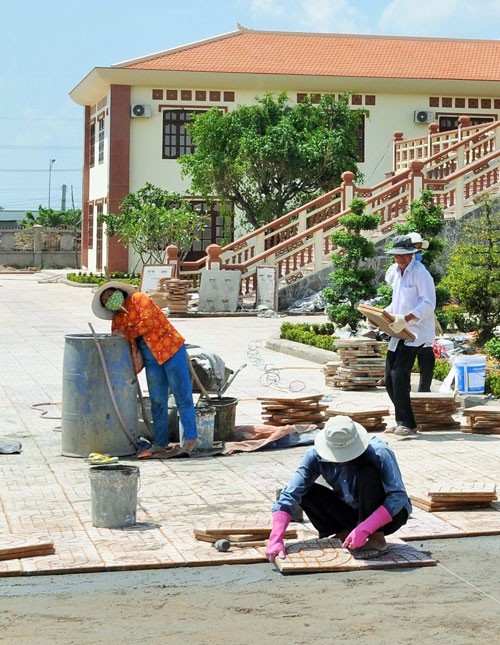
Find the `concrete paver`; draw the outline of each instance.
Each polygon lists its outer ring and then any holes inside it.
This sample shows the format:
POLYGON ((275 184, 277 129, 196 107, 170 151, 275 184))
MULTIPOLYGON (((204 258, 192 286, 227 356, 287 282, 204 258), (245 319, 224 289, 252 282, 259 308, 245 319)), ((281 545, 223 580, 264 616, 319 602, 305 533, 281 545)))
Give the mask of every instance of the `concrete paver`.
MULTIPOLYGON (((0 274, 0 436, 18 439, 24 446, 20 455, 0 455, 2 482, 0 493, 0 524, 4 532, 24 538, 30 535, 51 537, 57 550, 53 555, 0 562, 0 575, 194 566, 221 562, 263 561, 257 549, 236 549, 220 554, 208 544, 194 540, 192 529, 212 520, 234 520, 243 517, 269 517, 276 489, 286 484, 306 447, 247 453, 212 458, 138 462, 132 458, 120 458, 120 463, 141 466, 136 526, 118 530, 92 527, 89 468, 83 459, 62 457, 60 422, 65 334, 89 333, 89 321, 98 333, 109 333, 109 323, 95 318, 90 309, 93 291, 46 279, 49 274, 0 274)), ((322 365, 267 349, 266 340, 278 335, 282 321, 311 321, 310 317, 265 318, 237 316, 216 318, 176 318, 172 321, 189 342, 217 352, 232 369, 248 363, 225 394, 237 398, 237 425, 261 423, 261 405, 257 397, 300 396, 321 393, 328 396, 335 409, 392 408, 383 387, 361 392, 345 392, 325 387, 322 365), (266 368, 280 378, 272 384, 266 377, 266 368)), ((383 436, 395 449, 409 492, 427 490, 431 484, 480 481, 498 484, 500 476, 500 436, 464 434, 458 431, 421 433, 416 440, 400 441, 389 435, 383 436)), ((443 513, 436 517, 417 509, 407 527, 398 536, 409 540, 419 530, 428 536, 483 531, 500 532, 500 512, 443 513)), ((316 536, 307 522, 300 526, 302 539, 316 536)), ((322 322, 326 318, 317 315, 313 322, 322 322)), ((146 389, 143 374, 140 383, 146 389)))

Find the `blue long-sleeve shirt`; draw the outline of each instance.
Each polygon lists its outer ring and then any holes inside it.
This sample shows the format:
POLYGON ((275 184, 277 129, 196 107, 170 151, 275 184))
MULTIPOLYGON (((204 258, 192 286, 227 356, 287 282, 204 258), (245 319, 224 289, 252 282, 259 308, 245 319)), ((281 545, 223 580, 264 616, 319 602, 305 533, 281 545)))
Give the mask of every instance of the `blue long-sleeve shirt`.
MULTIPOLYGON (((325 480, 345 503, 354 508, 359 508, 359 503, 356 476, 357 467, 347 463, 343 465, 328 461, 319 456, 315 448, 310 448, 304 455, 300 464, 287 486, 282 489, 279 499, 273 507, 272 511, 285 511, 291 515, 295 507, 301 502, 302 498, 321 475, 325 480)), ((386 496, 383 504, 393 518, 404 507, 411 514, 412 507, 403 482, 401 473, 393 451, 384 441, 373 435, 364 454, 368 459, 380 472, 383 486, 386 496)))

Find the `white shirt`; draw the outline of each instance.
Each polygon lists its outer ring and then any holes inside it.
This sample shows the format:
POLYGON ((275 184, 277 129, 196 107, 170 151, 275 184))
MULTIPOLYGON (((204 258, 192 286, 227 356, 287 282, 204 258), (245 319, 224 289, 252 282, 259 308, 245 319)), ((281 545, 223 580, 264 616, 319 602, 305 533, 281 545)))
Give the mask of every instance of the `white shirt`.
MULTIPOLYGON (((434 312, 436 304, 436 296, 433 278, 422 263, 413 258, 402 274, 398 266, 395 271, 392 286, 393 290, 392 301, 386 309, 389 313, 403 315, 413 314, 416 318, 407 323, 407 329, 415 335, 415 341, 404 341, 407 346, 417 346, 433 343, 435 336, 435 323, 434 312)), ((399 339, 391 338, 388 349, 392 352, 396 349, 399 339)))

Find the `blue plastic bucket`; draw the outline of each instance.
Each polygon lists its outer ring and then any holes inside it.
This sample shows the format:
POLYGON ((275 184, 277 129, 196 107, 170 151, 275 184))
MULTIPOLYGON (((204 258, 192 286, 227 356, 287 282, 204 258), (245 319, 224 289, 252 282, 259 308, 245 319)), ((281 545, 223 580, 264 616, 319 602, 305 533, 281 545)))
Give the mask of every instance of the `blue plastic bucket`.
POLYGON ((459 394, 470 394, 468 393, 479 394, 484 393, 485 386, 486 366, 486 357, 483 355, 460 355, 455 358, 456 384, 459 394))

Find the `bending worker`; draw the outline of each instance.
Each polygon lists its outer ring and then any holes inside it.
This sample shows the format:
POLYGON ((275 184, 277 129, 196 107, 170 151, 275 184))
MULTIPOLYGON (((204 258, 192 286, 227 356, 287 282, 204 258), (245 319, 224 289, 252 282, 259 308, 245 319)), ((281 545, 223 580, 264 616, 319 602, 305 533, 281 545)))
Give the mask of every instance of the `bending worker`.
POLYGON ((415 336, 415 340, 404 340, 393 336, 390 340, 386 358, 384 380, 387 392, 395 408, 396 427, 385 430, 400 436, 412 436, 416 434, 416 424, 410 398, 411 382, 411 371, 416 358, 426 345, 433 344, 435 336, 435 316, 436 296, 433 278, 423 264, 415 259, 416 248, 408 236, 399 236, 394 239, 393 247, 385 252, 394 256, 396 267, 392 284, 393 290, 391 304, 385 309, 396 318, 389 326, 394 333, 398 334, 406 328, 415 336))
POLYGON ((342 540, 342 546, 351 550, 356 558, 370 559, 386 553, 388 549, 385 536, 393 533, 406 523, 412 509, 394 453, 386 443, 376 436, 370 438, 365 428, 346 416, 337 416, 329 419, 315 439, 315 445, 305 453, 299 466, 273 508, 273 524, 266 552, 268 558, 272 563, 277 556, 285 558, 284 535, 296 506, 300 505, 322 538, 333 535, 342 540), (321 475, 329 487, 315 482, 321 475))
POLYGON ((129 284, 113 281, 101 286, 93 297, 92 307, 94 314, 99 318, 112 320, 112 333, 123 336, 130 342, 135 372, 139 373, 144 365, 151 404, 151 410, 153 422, 154 442, 153 447, 138 454, 137 458, 166 458, 176 456, 175 451, 168 451, 168 402, 169 390, 173 393, 177 406, 184 433, 183 437, 182 452, 190 453, 195 448, 197 433, 192 388, 185 340, 150 297, 129 284))

